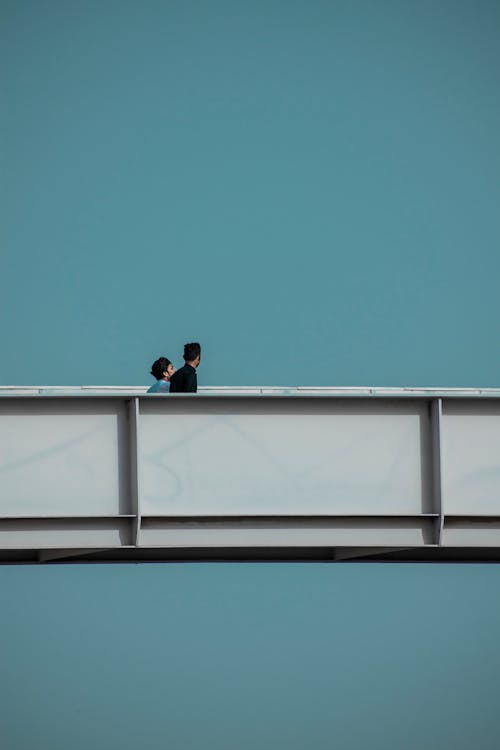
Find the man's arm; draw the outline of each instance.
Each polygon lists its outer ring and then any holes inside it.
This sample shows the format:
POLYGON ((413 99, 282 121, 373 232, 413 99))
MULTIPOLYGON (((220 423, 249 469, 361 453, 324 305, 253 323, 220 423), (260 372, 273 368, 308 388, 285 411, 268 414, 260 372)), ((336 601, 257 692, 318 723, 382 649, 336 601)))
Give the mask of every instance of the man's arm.
POLYGON ((171 378, 170 381, 170 393, 178 392, 177 391, 177 379, 174 374, 171 378))
POLYGON ((195 369, 186 373, 185 382, 185 392, 190 393, 197 393, 197 375, 195 369))

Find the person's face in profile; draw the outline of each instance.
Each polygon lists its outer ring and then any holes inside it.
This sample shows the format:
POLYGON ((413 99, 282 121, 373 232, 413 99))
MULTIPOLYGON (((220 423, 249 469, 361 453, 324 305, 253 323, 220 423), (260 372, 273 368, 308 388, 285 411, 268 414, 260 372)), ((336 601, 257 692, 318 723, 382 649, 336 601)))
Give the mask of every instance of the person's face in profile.
POLYGON ((170 380, 170 377, 174 374, 176 370, 172 363, 171 362, 168 366, 166 371, 164 371, 164 377, 168 380, 170 380))

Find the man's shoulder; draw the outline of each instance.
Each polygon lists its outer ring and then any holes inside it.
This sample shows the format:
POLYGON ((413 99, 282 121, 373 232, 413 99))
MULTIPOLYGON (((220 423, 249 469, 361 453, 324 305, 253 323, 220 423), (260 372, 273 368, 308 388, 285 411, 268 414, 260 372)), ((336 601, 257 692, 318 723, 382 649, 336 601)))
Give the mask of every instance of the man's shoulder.
POLYGON ((173 380, 177 380, 183 377, 188 371, 187 365, 185 365, 176 370, 176 371, 171 377, 171 381, 173 380))
POLYGON ((196 374, 196 369, 191 366, 191 365, 186 363, 185 365, 184 365, 176 371, 172 377, 173 379, 177 376, 181 377, 182 376, 191 376, 193 373, 196 374))
POLYGON ((196 392, 197 386, 196 369, 187 363, 182 367, 171 377, 170 383, 171 385, 170 392, 196 392))
POLYGON ((175 371, 176 372, 171 376, 170 381, 170 385, 182 382, 185 376, 186 371, 186 367, 184 366, 175 371))

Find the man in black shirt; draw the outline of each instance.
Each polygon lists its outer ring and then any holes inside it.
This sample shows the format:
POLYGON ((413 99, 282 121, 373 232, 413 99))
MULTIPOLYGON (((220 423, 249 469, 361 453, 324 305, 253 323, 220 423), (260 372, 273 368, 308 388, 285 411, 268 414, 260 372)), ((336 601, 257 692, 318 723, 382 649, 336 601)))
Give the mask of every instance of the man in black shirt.
POLYGON ((194 342, 185 344, 184 349, 184 355, 185 365, 176 371, 170 380, 170 393, 197 393, 197 376, 196 371, 201 359, 201 348, 199 343, 194 342))

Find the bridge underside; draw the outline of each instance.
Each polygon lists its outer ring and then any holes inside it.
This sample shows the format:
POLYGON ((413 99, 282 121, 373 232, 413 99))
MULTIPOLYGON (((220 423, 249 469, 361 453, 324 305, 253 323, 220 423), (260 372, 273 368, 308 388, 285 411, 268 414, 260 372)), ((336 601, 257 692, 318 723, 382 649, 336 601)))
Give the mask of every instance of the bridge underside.
POLYGON ((215 563, 230 562, 260 563, 285 562, 362 563, 500 563, 500 548, 458 548, 438 549, 420 548, 404 549, 316 548, 279 547, 281 548, 237 548, 215 549, 209 548, 177 549, 172 548, 85 550, 72 549, 62 550, 55 549, 47 550, 0 550, 0 564, 49 564, 106 563, 110 564, 125 563, 182 563, 209 562, 215 563))

